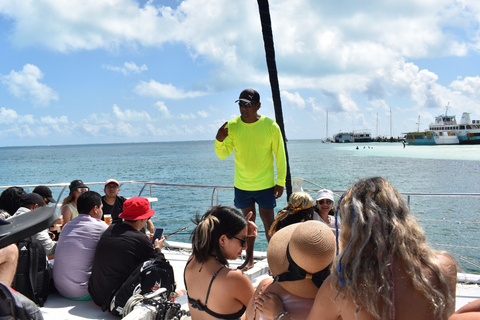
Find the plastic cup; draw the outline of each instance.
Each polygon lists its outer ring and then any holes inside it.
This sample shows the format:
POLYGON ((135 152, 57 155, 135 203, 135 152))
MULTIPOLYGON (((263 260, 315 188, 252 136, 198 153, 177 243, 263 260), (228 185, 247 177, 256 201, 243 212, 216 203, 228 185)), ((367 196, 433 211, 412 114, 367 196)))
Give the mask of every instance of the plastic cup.
POLYGON ((109 225, 110 225, 112 220, 111 219, 111 215, 107 214, 108 215, 104 215, 104 221, 109 225))

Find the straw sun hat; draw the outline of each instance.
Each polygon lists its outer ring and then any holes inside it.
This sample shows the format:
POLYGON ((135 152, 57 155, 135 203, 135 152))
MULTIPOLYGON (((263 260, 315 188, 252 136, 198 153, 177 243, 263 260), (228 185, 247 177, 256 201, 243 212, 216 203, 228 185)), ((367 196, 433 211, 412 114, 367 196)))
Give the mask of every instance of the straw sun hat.
POLYGON ((267 258, 269 266, 273 276, 285 290, 294 295, 305 298, 314 298, 322 282, 330 273, 330 265, 334 257, 335 251, 335 238, 331 230, 325 223, 319 221, 312 220, 304 222, 296 223, 283 228, 274 234, 270 240, 267 251, 267 258))

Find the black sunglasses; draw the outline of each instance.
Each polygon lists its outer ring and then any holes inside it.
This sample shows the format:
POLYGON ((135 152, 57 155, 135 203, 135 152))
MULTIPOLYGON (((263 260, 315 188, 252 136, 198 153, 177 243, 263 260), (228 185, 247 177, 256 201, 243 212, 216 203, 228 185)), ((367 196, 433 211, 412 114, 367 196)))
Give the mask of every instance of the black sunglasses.
POLYGON ((254 104, 251 102, 238 102, 239 106, 241 107, 245 107, 249 108, 253 106, 254 104))
POLYGON ((238 238, 234 236, 231 237, 238 240, 239 240, 242 248, 244 247, 246 243, 248 238, 242 239, 238 238))
POLYGON ((324 199, 317 201, 320 205, 322 205, 326 202, 327 205, 330 205, 334 202, 331 200, 322 200, 324 199))

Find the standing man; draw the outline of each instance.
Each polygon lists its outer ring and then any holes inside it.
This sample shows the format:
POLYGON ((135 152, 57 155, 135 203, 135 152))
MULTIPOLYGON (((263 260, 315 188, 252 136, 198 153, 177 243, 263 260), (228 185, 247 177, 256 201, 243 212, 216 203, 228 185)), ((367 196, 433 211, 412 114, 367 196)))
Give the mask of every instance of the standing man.
POLYGON ((94 191, 87 191, 79 196, 77 202, 78 216, 64 226, 55 253, 55 261, 53 271, 53 278, 55 286, 62 296, 75 300, 89 300, 90 296, 88 292, 88 282, 91 275, 95 250, 101 236, 108 226, 104 221, 100 220, 102 216, 102 203, 100 194, 94 191))
MULTIPOLYGON (((241 115, 223 124, 217 133, 215 141, 215 152, 220 159, 225 159, 235 150, 235 176, 234 180, 235 194, 235 206, 243 211, 245 217, 250 211, 254 213, 250 219, 255 222, 256 216, 255 202, 259 207, 259 211, 266 233, 267 241, 271 240, 267 233, 274 219, 274 209, 276 205, 276 199, 282 196, 286 177, 286 159, 283 138, 279 126, 272 120, 257 113, 261 106, 259 93, 253 89, 246 89, 241 92, 238 101, 241 115), (273 154, 275 154, 275 163, 277 171, 277 179, 275 183, 274 160, 273 154)), ((246 261, 239 269, 247 270, 253 267, 253 254, 255 238, 249 238, 246 253, 246 261)))

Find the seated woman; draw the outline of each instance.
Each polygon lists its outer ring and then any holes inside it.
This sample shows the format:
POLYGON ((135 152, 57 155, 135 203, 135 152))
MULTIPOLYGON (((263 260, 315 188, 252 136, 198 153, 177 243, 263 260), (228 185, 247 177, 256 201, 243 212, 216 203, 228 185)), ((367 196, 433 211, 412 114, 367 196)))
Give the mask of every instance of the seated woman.
POLYGON ((335 219, 333 218, 334 212, 333 205, 334 207, 334 195, 332 191, 327 189, 319 190, 316 196, 316 201, 315 212, 312 219, 321 221, 328 225, 330 228, 335 229, 335 219))
POLYGON ((246 319, 271 319, 275 317, 267 317, 259 314, 254 303, 257 299, 262 299, 257 295, 263 292, 276 295, 282 300, 284 309, 288 312, 293 319, 306 319, 313 305, 315 296, 324 279, 330 274, 330 268, 335 252, 335 238, 329 227, 321 222, 312 220, 290 225, 277 232, 270 240, 267 251, 268 262, 273 278, 268 278, 261 281, 258 286, 256 292, 250 301, 246 313, 246 319))
POLYGON ((278 213, 269 231, 269 236, 271 237, 279 230, 283 228, 288 225, 309 220, 312 220, 314 211, 313 204, 313 199, 308 193, 301 191, 303 192, 298 192, 292 193, 289 199, 286 207, 278 213))
POLYGON ((68 196, 64 200, 61 208, 61 212, 63 220, 63 225, 69 222, 78 216, 77 206, 76 205, 78 197, 83 193, 90 189, 84 184, 82 180, 75 180, 70 183, 69 188, 70 192, 68 196))
MULTIPOLYGON (((456 274, 456 263, 453 258, 444 252, 437 252, 428 247, 424 233, 417 220, 410 214, 408 206, 404 199, 384 178, 376 177, 359 181, 353 185, 339 201, 337 211, 340 217, 342 232, 339 240, 341 250, 335 259, 332 274, 325 281, 317 293, 313 307, 307 319, 316 319, 321 315, 322 319, 365 320, 419 320, 446 319, 454 312, 455 304, 456 274)), ((291 318, 284 311, 279 299, 271 295, 261 301, 263 313, 278 315, 277 319, 285 320, 291 318)))
POLYGON ((254 223, 248 221, 252 214, 245 216, 237 210, 230 207, 219 206, 211 209, 200 218, 197 216, 195 221, 197 225, 192 234, 192 254, 187 263, 184 273, 185 287, 187 291, 190 312, 192 319, 239 319, 244 313, 247 305, 255 290, 248 277, 240 270, 228 268, 228 260, 236 259, 246 247, 247 237, 256 237, 256 227, 254 223))

